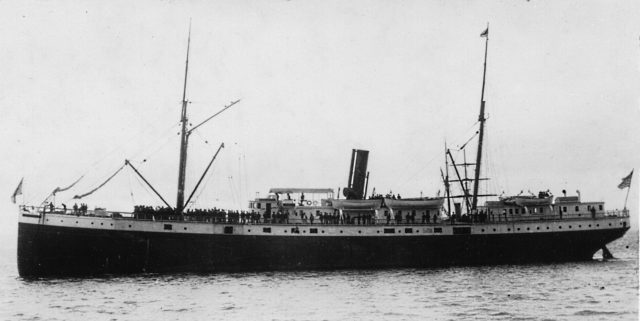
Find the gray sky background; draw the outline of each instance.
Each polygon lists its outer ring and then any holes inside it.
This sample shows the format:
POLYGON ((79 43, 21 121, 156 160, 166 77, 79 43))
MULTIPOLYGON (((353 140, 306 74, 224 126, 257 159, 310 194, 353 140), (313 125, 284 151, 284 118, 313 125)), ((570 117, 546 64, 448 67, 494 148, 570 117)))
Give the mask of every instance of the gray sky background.
MULTIPOLYGON (((189 192, 221 141, 226 145, 195 204, 199 206, 246 206, 246 201, 275 187, 342 187, 346 185, 351 148, 369 149, 370 191, 401 193, 404 197, 435 194, 443 189, 438 169, 443 168, 445 139, 451 147, 462 145, 476 130, 481 87, 484 40, 478 36, 490 21, 489 55, 486 94, 488 121, 484 172, 492 179, 481 187, 485 192, 513 194, 550 189, 555 195, 580 189, 583 200, 606 201, 608 209, 623 208, 625 193, 616 187, 632 168, 639 170, 640 70, 640 3, 636 1, 285 1, 93 2, 0 2, 0 138, 2 159, 0 195, 4 195, 0 233, 15 243, 17 209, 8 198, 24 175, 24 202, 37 205, 55 186, 64 186, 85 175, 75 189, 59 195, 57 201, 72 205, 71 197, 94 188, 129 158, 173 205, 175 200, 178 154, 178 127, 188 24, 192 17, 192 41, 188 92, 190 120, 195 124, 237 98, 243 101, 198 130, 191 138, 187 187, 189 192)), ((161 205, 128 168, 103 189, 84 200, 90 205, 130 211, 134 204, 161 205)), ((629 202, 637 229, 638 180, 635 176, 629 202)), ((469 160, 475 157, 475 147, 468 150, 469 160)))

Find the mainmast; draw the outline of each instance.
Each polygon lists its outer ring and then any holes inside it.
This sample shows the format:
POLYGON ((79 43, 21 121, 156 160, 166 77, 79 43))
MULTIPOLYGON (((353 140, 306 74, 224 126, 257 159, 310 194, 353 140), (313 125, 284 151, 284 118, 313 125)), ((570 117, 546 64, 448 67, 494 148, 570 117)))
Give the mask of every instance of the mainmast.
POLYGON ((487 29, 480 36, 486 38, 485 47, 484 64, 483 77, 481 97, 481 101, 479 119, 480 124, 478 145, 476 163, 476 168, 474 182, 474 189, 472 201, 472 209, 474 212, 477 208, 477 202, 479 185, 479 181, 481 165, 482 152, 482 148, 484 129, 485 118, 484 114, 485 106, 484 96, 486 75, 487 56, 488 46, 488 40, 489 26, 487 23, 487 29))
POLYGON ((187 47, 183 93, 182 101, 181 126, 181 134, 180 157, 179 162, 178 185, 177 191, 176 212, 178 214, 182 214, 184 206, 184 191, 186 170, 188 138, 187 129, 188 118, 187 117, 187 106, 188 102, 186 98, 187 79, 188 71, 190 40, 191 25, 190 23, 187 47))

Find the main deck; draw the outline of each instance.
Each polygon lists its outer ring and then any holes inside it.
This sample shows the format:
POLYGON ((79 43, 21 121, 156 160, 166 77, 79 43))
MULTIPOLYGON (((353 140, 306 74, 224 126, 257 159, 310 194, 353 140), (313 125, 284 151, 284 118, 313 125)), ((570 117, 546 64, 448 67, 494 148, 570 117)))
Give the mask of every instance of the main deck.
POLYGON ((499 216, 480 222, 463 222, 450 219, 430 221, 373 219, 369 220, 352 220, 346 221, 338 219, 312 223, 299 217, 295 217, 284 220, 271 219, 267 220, 251 219, 236 219, 235 215, 217 216, 212 213, 208 215, 197 215, 180 217, 171 215, 146 218, 136 217, 134 213, 99 211, 89 210, 85 213, 66 211, 55 209, 51 212, 43 212, 43 208, 21 206, 21 223, 92 229, 177 233, 257 235, 285 235, 335 236, 342 235, 365 236, 403 235, 435 235, 524 233, 593 230, 612 228, 627 228, 629 224, 629 210, 606 211, 595 215, 585 215, 581 213, 559 215, 548 215, 512 217, 505 219, 499 216))

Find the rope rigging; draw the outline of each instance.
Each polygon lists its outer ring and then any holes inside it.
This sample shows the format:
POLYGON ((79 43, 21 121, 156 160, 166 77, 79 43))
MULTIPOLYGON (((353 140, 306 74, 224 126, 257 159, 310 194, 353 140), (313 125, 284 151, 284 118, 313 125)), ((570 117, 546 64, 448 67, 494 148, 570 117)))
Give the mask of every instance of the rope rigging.
POLYGON ((108 178, 101 184, 95 188, 88 192, 80 195, 76 195, 72 198, 75 199, 81 199, 87 196, 92 194, 96 191, 103 187, 105 185, 123 169, 126 164, 124 164, 117 170, 108 178))

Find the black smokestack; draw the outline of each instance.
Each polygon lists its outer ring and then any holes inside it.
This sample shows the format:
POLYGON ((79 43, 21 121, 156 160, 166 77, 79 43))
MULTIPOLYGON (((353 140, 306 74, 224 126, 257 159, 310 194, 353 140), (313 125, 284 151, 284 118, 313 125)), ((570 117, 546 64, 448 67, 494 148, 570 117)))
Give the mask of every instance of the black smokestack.
POLYGON ((344 189, 344 196, 348 199, 363 199, 364 197, 367 172, 368 155, 370 151, 353 149, 349 174, 348 187, 344 189))

